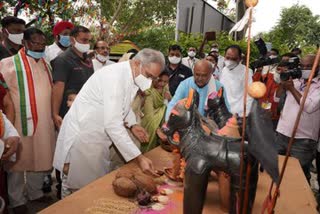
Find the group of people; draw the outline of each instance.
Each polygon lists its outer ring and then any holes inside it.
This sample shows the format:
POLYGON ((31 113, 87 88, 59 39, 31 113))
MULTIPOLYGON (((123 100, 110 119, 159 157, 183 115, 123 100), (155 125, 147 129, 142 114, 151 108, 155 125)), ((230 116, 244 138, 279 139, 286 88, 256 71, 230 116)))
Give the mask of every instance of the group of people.
MULTIPOLYGON (((50 199, 44 194, 46 185, 51 185, 50 178, 53 167, 56 171, 58 197, 64 198, 98 178, 103 176, 127 162, 135 161, 144 173, 155 174, 152 162, 142 154, 149 151, 167 140, 160 127, 168 119, 172 109, 178 101, 187 97, 190 89, 195 89, 199 94, 198 112, 205 117, 208 97, 217 96, 219 89, 223 87, 225 102, 230 112, 243 118, 243 100, 246 68, 241 48, 235 44, 226 48, 222 57, 218 44, 212 45, 211 50, 203 59, 196 59, 197 52, 195 47, 188 48, 188 57, 182 57, 182 48, 178 45, 169 46, 167 60, 162 52, 147 48, 125 54, 117 63, 109 59, 110 49, 107 42, 98 39, 93 46, 93 53, 90 49, 91 33, 88 28, 65 21, 57 22, 53 29, 54 43, 48 46, 45 35, 40 29, 31 27, 26 29, 25 22, 18 18, 9 16, 1 20, 3 40, 0 45, 0 107, 2 111, 0 118, 4 125, 0 127, 0 134, 1 180, 0 195, 5 198, 14 213, 27 213, 26 204, 28 200, 44 202, 50 199)), ((286 151, 304 91, 316 56, 308 53, 303 57, 292 52, 282 55, 280 64, 263 66, 249 71, 249 84, 256 80, 266 84, 267 91, 264 97, 260 99, 261 106, 270 112, 276 134, 276 145, 280 154, 286 151), (301 78, 283 79, 281 74, 291 72, 288 62, 296 58, 300 58, 301 78)), ((315 156, 320 164, 320 154, 317 150, 320 125, 320 81, 318 64, 307 98, 291 152, 291 156, 298 158, 307 179, 310 180, 310 167, 315 156)), ((268 57, 273 58, 278 57, 279 52, 274 49, 268 53, 268 57)), ((249 95, 246 102, 249 110, 253 99, 249 95)))

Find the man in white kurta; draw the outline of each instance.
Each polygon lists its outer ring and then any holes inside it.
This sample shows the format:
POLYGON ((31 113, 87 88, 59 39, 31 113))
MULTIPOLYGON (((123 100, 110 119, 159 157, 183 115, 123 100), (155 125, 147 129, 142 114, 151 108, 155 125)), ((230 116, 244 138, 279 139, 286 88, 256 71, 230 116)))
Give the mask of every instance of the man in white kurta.
POLYGON ((94 73, 84 85, 64 119, 59 134, 53 164, 56 169, 63 171, 66 177, 63 181, 63 189, 79 189, 94 180, 108 173, 110 164, 109 153, 110 146, 114 144, 123 157, 127 162, 136 159, 140 167, 143 171, 153 172, 152 164, 150 160, 144 157, 129 136, 125 126, 130 127, 133 133, 139 138, 147 138, 144 136, 145 130, 136 124, 135 116, 131 108, 131 104, 139 88, 143 91, 150 87, 151 80, 157 77, 164 68, 165 63, 163 55, 160 52, 149 49, 145 49, 138 53, 134 60, 128 61, 107 66, 94 73), (68 171, 63 170, 67 163, 69 163, 68 171))
MULTIPOLYGON (((236 46, 231 46, 226 50, 225 61, 225 66, 222 70, 220 77, 220 81, 223 85, 226 91, 228 101, 230 106, 230 110, 232 114, 238 114, 239 116, 243 116, 243 103, 245 80, 245 75, 246 67, 240 63, 241 59, 241 51, 240 47, 235 45, 236 46)), ((250 112, 251 106, 253 99, 248 94, 247 99, 247 107, 246 116, 250 112)), ((252 70, 250 69, 249 71, 248 84, 252 83, 252 70)))
POLYGON ((1 124, 0 130, 0 157, 0 163, 1 161, 2 160, 9 160, 14 162, 16 158, 15 152, 16 152, 20 138, 18 133, 17 131, 12 124, 7 118, 1 111, 0 116, 0 120, 3 125, 3 128, 1 124))
POLYGON ((188 55, 189 56, 182 58, 182 62, 181 63, 190 68, 194 74, 194 68, 195 64, 200 60, 194 56, 196 56, 196 48, 192 47, 191 46, 188 50, 188 55))
POLYGON ((108 43, 103 40, 99 40, 95 43, 94 48, 95 54, 95 58, 93 59, 92 60, 94 71, 96 71, 100 69, 105 66, 110 65, 116 63, 109 59, 110 47, 109 49, 108 43))

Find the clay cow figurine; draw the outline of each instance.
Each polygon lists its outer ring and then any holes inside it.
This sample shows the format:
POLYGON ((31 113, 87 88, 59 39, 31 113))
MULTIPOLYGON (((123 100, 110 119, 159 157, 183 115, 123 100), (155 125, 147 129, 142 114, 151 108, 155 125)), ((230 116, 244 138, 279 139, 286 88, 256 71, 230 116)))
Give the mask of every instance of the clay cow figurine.
MULTIPOLYGON (((190 90, 188 99, 185 103, 180 102, 174 107, 164 130, 168 137, 169 142, 179 147, 181 154, 186 159, 183 208, 185 214, 201 214, 205 199, 209 175, 212 170, 217 171, 222 171, 231 176, 230 205, 229 213, 235 213, 244 206, 244 200, 238 203, 239 197, 240 160, 241 160, 240 148, 241 149, 240 138, 231 138, 213 133, 207 135, 202 127, 201 116, 197 109, 199 94, 194 90, 190 90), (172 136, 177 132, 181 138, 178 145, 172 140, 172 136)), ((264 121, 267 118, 256 114, 261 114, 258 103, 255 101, 248 119, 247 133, 249 141, 257 141, 251 145, 255 148, 248 148, 251 146, 245 145, 244 166, 244 170, 247 169, 246 165, 250 162, 251 168, 249 191, 249 200, 247 200, 247 213, 251 213, 255 197, 258 179, 258 160, 262 163, 275 182, 278 178, 278 169, 277 152, 271 148, 267 158, 264 156, 261 160, 261 155, 265 150, 252 155, 251 151, 257 151, 256 145, 260 143, 273 142, 274 135, 270 135, 261 134, 261 130, 270 124, 264 121), (259 134, 252 134, 256 128, 259 134), (264 122, 258 122, 262 119, 264 122)), ((245 181, 246 171, 243 171, 243 180, 245 181)), ((245 182, 243 182, 242 191, 243 194, 245 187, 245 182)))

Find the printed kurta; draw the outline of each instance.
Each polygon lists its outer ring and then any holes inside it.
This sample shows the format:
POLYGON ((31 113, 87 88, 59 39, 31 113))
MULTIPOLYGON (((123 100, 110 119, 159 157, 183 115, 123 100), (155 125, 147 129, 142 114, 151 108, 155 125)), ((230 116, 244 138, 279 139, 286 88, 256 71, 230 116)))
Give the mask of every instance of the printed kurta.
POLYGON ((32 57, 27 56, 31 68, 34 85, 34 95, 35 93, 38 121, 36 130, 33 136, 23 136, 22 132, 21 123, 20 96, 19 90, 13 57, 11 57, 4 59, 0 62, 0 70, 7 84, 14 104, 16 116, 14 125, 21 137, 21 144, 17 152, 17 162, 8 164, 6 167, 9 171, 46 171, 52 169, 52 163, 55 146, 55 140, 54 127, 51 115, 51 89, 52 91, 51 83, 42 60, 36 62, 32 57))

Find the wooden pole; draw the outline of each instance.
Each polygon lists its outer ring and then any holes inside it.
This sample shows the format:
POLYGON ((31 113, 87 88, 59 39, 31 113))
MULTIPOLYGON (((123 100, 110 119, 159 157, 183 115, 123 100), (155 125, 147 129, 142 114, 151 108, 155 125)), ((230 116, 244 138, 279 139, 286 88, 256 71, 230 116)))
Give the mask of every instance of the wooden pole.
POLYGON ((291 137, 289 141, 285 159, 281 171, 278 184, 273 195, 273 197, 271 203, 271 209, 268 214, 274 213, 274 209, 276 205, 277 199, 279 194, 279 190, 281 185, 289 157, 292 146, 294 142, 294 138, 296 134, 297 130, 300 120, 304 107, 307 96, 308 95, 312 80, 314 75, 316 71, 316 69, 319 63, 320 53, 320 49, 319 47, 316 57, 315 61, 313 65, 312 71, 310 75, 308 80, 306 89, 303 94, 302 99, 300 106, 300 108, 295 122, 291 137))
MULTIPOLYGON (((249 18, 248 27, 249 29, 247 41, 247 55, 246 64, 245 81, 245 85, 243 102, 243 117, 242 132, 241 149, 241 153, 240 172, 239 200, 240 204, 243 198, 242 193, 242 189, 243 181, 242 176, 243 178, 244 158, 244 147, 246 122, 246 118, 247 104, 246 106, 247 101, 248 83, 249 72, 250 54, 251 49, 250 44, 251 30, 252 20, 252 16, 253 8, 251 8, 249 14, 249 18)), ((242 213, 246 213, 247 206, 243 206, 242 211, 242 213)), ((247 187, 245 193, 247 193, 248 195, 247 187)), ((249 172, 252 170, 248 171, 246 171, 249 172)), ((248 172, 247 174, 248 177, 248 172)))

